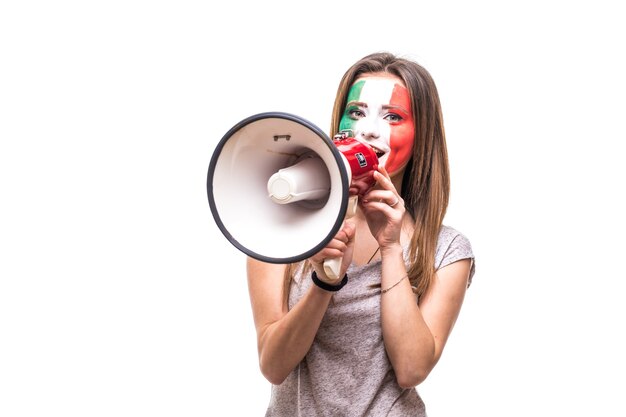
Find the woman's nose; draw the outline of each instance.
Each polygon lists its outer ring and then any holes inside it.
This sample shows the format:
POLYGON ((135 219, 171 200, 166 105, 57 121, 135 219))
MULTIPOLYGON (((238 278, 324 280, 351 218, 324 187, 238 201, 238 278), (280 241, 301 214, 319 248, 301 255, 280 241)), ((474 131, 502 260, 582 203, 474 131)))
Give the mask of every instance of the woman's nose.
POLYGON ((380 137, 380 132, 378 124, 376 120, 372 120, 362 119, 361 131, 361 135, 362 135, 364 139, 376 139, 380 137))

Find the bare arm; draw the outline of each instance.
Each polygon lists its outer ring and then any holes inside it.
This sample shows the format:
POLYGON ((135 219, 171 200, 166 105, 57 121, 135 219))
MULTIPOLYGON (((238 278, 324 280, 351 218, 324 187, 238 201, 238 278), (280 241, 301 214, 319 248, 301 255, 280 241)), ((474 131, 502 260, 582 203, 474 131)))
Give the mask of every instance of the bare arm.
POLYGON ((413 387, 424 380, 438 361, 461 308, 467 285, 471 264, 469 259, 461 260, 440 269, 437 273, 434 281, 427 293, 417 302, 408 279, 404 278, 407 273, 402 254, 400 235, 402 220, 405 214, 404 203, 385 169, 381 168, 374 176, 381 187, 368 193, 363 208, 370 230, 381 248, 382 264, 381 289, 393 288, 381 295, 381 315, 384 344, 399 385, 404 388, 413 387))
MULTIPOLYGON (((385 346, 400 386, 404 388, 412 387, 422 382, 438 362, 461 308, 466 290, 471 264, 468 258, 449 265, 439 270, 429 291, 417 303, 408 280, 404 280, 391 290, 381 295, 381 311, 383 335, 385 346)), ((387 288, 397 282, 398 276, 402 277, 405 270, 400 251, 399 255, 391 251, 383 255, 388 259, 383 258, 383 288, 387 288)))
MULTIPOLYGON (((290 311, 283 293, 283 285, 286 266, 265 263, 249 258, 247 264, 248 285, 257 336, 258 352, 261 372, 272 384, 280 384, 304 357, 310 348, 333 294, 313 285, 290 311)), ((344 256, 342 276, 350 262, 352 254, 352 243, 354 235, 354 227, 350 224, 342 229, 327 247, 310 259, 317 266, 327 258, 344 256)))
POLYGON ((259 362, 262 373, 272 384, 280 384, 305 356, 311 345, 331 297, 331 293, 322 290, 314 286, 292 310, 288 312, 282 296, 283 277, 285 269, 285 265, 275 265, 263 263, 249 258, 247 265, 249 290, 257 336, 259 362))

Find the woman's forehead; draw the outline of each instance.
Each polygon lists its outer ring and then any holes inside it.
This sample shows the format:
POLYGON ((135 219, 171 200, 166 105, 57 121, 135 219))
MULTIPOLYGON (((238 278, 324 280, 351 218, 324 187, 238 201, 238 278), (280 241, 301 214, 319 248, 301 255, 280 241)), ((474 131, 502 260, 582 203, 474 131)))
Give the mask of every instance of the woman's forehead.
POLYGON ((398 84, 403 87, 406 88, 404 81, 399 77, 393 74, 385 72, 378 72, 374 73, 368 73, 360 75, 353 83, 353 86, 359 82, 363 81, 367 81, 383 83, 394 83, 398 84))
POLYGON ((398 102, 399 100, 403 106, 410 106, 410 102, 408 92, 401 79, 394 75, 383 73, 378 74, 370 74, 358 78, 352 85, 347 98, 347 102, 365 102, 372 101, 380 103, 393 101, 398 102))

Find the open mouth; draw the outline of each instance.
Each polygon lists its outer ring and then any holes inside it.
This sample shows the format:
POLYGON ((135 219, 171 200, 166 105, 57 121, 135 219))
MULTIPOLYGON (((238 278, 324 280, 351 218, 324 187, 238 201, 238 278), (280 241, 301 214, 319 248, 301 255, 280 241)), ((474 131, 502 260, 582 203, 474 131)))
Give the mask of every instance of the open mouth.
POLYGON ((374 151, 379 159, 383 156, 387 153, 373 146, 371 146, 374 151))

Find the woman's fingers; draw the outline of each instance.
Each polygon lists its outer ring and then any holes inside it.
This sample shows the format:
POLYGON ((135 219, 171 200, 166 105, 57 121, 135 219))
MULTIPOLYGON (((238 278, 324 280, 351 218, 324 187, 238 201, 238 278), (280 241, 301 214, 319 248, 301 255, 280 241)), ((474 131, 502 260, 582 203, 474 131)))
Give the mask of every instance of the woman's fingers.
POLYGON ((379 170, 374 172, 374 177, 379 187, 374 188, 373 190, 379 190, 381 189, 390 191, 397 195, 399 194, 395 187, 392 181, 384 167, 380 167, 379 170))
POLYGON ((370 203, 383 203, 393 208, 401 206, 402 199, 395 193, 390 191, 384 190, 373 190, 365 196, 363 201, 365 204, 370 203))
POLYGON ((318 255, 323 258, 330 258, 341 257, 348 248, 348 246, 354 238, 356 229, 354 223, 350 221, 346 221, 341 229, 332 240, 328 243, 326 247, 319 252, 318 255))
POLYGON ((382 185, 383 187, 389 189, 393 189, 395 192, 395 188, 388 173, 385 169, 384 167, 379 167, 379 170, 374 172, 374 177, 378 184, 382 185))
POLYGON ((353 221, 349 220, 346 220, 341 230, 345 235, 347 240, 344 242, 348 243, 354 239, 356 230, 356 227, 353 221))

